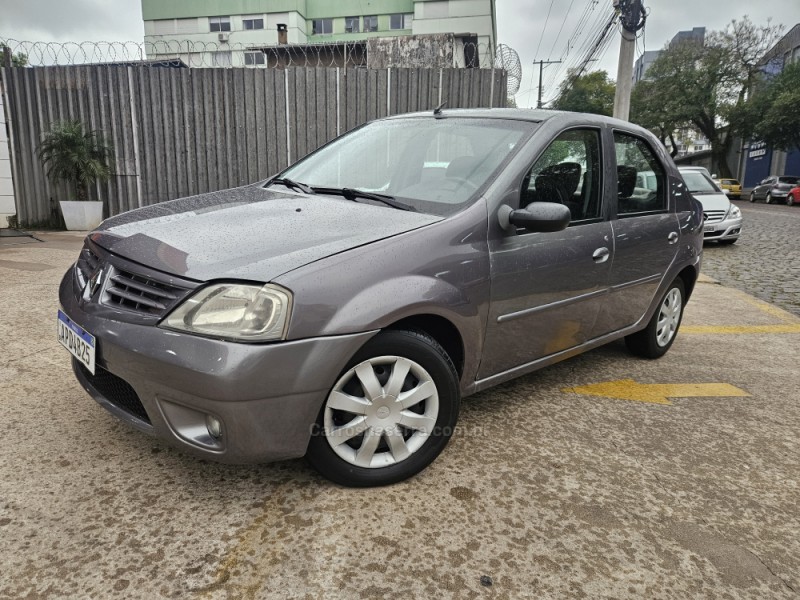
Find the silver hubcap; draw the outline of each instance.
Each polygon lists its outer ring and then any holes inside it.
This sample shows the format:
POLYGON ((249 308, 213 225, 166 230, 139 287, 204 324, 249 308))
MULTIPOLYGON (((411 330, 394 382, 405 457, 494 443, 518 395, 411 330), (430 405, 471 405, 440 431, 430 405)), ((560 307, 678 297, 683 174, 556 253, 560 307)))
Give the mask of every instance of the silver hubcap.
POLYGON ((679 288, 673 288, 667 294, 661 306, 656 331, 656 339, 659 346, 664 347, 671 341, 675 334, 679 325, 682 306, 682 297, 679 288))
POLYGON ((360 467, 380 468, 401 462, 420 449, 433 431, 439 412, 438 392, 431 376, 421 365, 404 357, 382 356, 364 361, 348 371, 338 380, 325 402, 324 423, 326 439, 336 454, 349 463, 360 467))

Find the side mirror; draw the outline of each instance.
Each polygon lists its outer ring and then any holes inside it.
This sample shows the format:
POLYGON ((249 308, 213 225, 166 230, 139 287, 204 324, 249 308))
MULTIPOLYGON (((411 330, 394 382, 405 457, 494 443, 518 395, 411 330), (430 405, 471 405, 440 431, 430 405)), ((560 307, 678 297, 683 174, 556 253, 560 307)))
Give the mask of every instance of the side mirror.
POLYGON ((571 216, 569 208, 562 204, 549 202, 535 202, 528 205, 525 209, 511 210, 501 214, 501 221, 505 215, 509 224, 530 232, 554 232, 566 229, 570 222, 571 216))

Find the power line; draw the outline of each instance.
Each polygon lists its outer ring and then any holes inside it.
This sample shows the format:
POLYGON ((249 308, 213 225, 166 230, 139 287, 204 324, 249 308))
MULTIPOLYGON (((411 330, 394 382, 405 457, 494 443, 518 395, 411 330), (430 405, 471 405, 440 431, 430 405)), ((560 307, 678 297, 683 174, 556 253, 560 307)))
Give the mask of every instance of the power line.
POLYGON ((563 19, 561 25, 548 55, 547 59, 548 61, 552 58, 552 53, 554 50, 558 40, 563 30, 565 24, 570 13, 575 0, 571 0, 571 1, 563 19))
POLYGON ((551 0, 551 1, 546 18, 539 40, 535 54, 534 58, 534 62, 536 62, 536 58, 538 57, 538 53, 548 24, 550 16, 555 0, 551 0))

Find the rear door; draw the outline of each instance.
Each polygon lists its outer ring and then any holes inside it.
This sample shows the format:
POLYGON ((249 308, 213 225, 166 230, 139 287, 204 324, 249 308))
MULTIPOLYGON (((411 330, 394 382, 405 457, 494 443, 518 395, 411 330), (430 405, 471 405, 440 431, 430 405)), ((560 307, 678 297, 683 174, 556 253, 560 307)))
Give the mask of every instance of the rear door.
POLYGON ((679 222, 670 198, 667 171, 662 161, 661 154, 655 150, 648 139, 626 131, 612 131, 617 180, 616 191, 616 218, 612 220, 614 252, 609 279, 609 295, 602 304, 593 333, 594 338, 629 326, 640 320, 651 304, 662 280, 677 254, 680 236, 679 222))

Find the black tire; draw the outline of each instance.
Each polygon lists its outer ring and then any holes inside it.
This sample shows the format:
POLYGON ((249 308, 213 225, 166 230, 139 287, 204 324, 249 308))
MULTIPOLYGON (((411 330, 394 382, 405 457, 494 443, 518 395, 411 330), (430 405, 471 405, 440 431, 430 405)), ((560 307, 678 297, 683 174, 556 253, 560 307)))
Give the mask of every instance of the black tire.
POLYGON ((772 198, 771 193, 767 193, 765 197, 765 203, 767 204, 771 204, 772 200, 772 198))
POLYGON ((794 202, 794 198, 792 194, 787 194, 787 197, 785 202, 787 206, 793 206, 794 202))
MULTIPOLYGON (((460 404, 459 378, 452 361, 440 344, 425 332, 414 330, 387 330, 378 334, 365 344, 348 363, 321 408, 309 445, 306 457, 309 463, 321 474, 335 483, 353 487, 367 487, 389 485, 409 478, 426 468, 446 446, 457 422, 460 404), (360 417, 345 410, 328 407, 335 390, 346 380, 359 381, 345 385, 357 385, 363 398, 370 406, 376 405, 367 398, 369 394, 351 370, 373 359, 380 361, 381 357, 397 357, 404 358, 422 368, 435 386, 437 412, 435 424, 427 434, 416 431, 402 433, 409 436, 406 441, 411 442, 411 436, 421 434, 416 443, 422 443, 406 457, 386 466, 359 466, 345 459, 333 447, 326 430, 326 409, 329 419, 344 418, 344 422, 328 421, 337 426, 354 422, 347 419, 360 417)), ((372 451, 374 456, 395 456, 386 433, 371 427, 362 435, 358 435, 341 444, 345 453, 356 453, 364 445, 367 434, 380 436, 377 449, 372 451), (346 443, 352 449, 343 448, 346 443)), ((391 374, 387 368, 384 380, 382 369, 369 363, 385 394, 397 363, 391 363, 391 374)), ((404 380, 403 388, 418 386, 420 382, 410 370, 404 380)), ((360 395, 343 389, 348 394, 360 395)), ((426 398, 421 404, 432 401, 426 398)))
POLYGON ((755 203, 756 201, 755 197, 754 192, 751 192, 750 197, 749 195, 749 200, 751 203, 755 203))
POLYGON ((660 299, 656 310, 646 328, 625 338, 626 345, 631 353, 644 358, 653 359, 660 358, 668 351, 676 338, 682 319, 686 296, 684 283, 679 276, 670 285, 660 299), (659 340, 658 329, 659 320, 664 309, 668 309, 667 298, 671 296, 675 290, 679 294, 680 304, 679 311, 672 335, 664 344, 659 340))
POLYGON ((719 240, 718 244, 723 245, 730 245, 735 244, 738 239, 739 238, 735 238, 731 239, 719 240))

